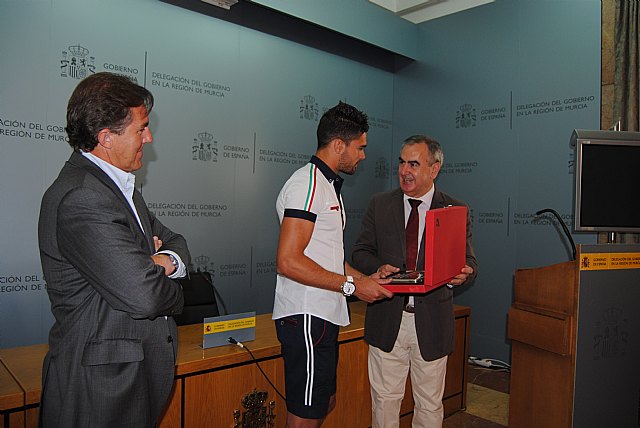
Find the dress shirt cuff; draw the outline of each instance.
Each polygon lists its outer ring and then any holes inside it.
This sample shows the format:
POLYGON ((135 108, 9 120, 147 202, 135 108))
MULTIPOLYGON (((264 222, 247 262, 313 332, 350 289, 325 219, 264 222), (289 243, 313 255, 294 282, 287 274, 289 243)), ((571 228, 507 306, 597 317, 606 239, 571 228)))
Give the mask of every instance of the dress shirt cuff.
POLYGON ((178 266, 174 272, 167 277, 173 279, 181 278, 187 275, 186 274, 187 270, 185 265, 178 254, 170 250, 163 250, 156 253, 157 254, 170 254, 176 258, 178 262, 178 266))

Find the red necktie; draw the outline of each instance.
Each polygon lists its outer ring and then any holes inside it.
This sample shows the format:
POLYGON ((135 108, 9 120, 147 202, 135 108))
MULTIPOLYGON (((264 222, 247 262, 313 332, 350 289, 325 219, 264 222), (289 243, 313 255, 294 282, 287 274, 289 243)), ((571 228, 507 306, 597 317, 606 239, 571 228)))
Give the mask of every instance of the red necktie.
POLYGON ((422 202, 421 200, 413 199, 408 199, 411 206, 411 211, 408 220, 405 232, 406 234, 406 270, 415 270, 418 253, 418 244, 419 218, 418 207, 422 202))

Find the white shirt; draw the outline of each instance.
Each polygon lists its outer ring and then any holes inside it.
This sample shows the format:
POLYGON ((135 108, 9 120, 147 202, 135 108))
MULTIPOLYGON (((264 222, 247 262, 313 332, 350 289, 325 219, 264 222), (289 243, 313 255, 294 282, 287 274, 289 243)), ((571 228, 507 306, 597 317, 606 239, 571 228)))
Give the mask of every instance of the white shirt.
POLYGON ((418 207, 419 228, 418 235, 418 248, 420 248, 422 237, 423 236, 426 222, 426 214, 429 209, 430 208, 435 191, 435 186, 432 186, 430 190, 427 193, 420 197, 410 197, 403 193, 404 208, 405 228, 406 228, 411 210, 411 206, 408 199, 415 199, 423 201, 418 207))
MULTIPOLYGON (((344 274, 344 255, 343 230, 346 220, 342 199, 337 196, 333 181, 341 184, 342 179, 317 157, 313 157, 311 162, 296 171, 284 185, 277 199, 276 208, 281 223, 284 217, 300 218, 314 222, 314 227, 310 241, 303 253, 329 272, 344 274)), ((302 284, 278 273, 272 318, 276 319, 297 314, 310 314, 341 326, 350 324, 345 296, 338 292, 302 284)))

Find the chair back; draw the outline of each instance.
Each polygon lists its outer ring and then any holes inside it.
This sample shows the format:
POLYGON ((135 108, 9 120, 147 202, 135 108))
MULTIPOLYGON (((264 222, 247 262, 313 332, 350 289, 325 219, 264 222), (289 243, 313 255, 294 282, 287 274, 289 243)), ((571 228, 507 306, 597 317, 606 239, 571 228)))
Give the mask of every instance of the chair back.
POLYGON ((205 317, 219 316, 219 311, 216 299, 216 296, 210 273, 206 272, 190 272, 188 276, 177 280, 182 285, 184 297, 184 307, 182 313, 173 317, 178 325, 184 325, 202 323, 205 317))

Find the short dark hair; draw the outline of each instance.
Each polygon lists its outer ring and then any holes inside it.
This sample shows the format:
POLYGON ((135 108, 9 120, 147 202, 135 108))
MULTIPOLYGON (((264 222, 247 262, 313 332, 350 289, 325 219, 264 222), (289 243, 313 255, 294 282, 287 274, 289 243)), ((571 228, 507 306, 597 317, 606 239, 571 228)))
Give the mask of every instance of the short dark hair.
POLYGON ((354 107, 341 101, 335 106, 325 112, 321 118, 317 130, 318 149, 325 147, 331 141, 337 138, 342 139, 348 144, 353 140, 359 138, 360 135, 368 131, 369 127, 368 122, 367 115, 354 107))
POLYGON ((144 106, 149 114, 154 102, 152 94, 145 88, 138 85, 129 77, 107 72, 100 72, 91 75, 80 82, 72 93, 67 106, 67 122, 66 131, 69 139, 69 143, 75 151, 82 150, 88 152, 92 151, 98 143, 98 134, 100 130, 108 128, 115 133, 120 134, 131 121, 131 108, 144 106))
POLYGON ((431 156, 433 163, 439 162, 442 166, 444 160, 444 156, 443 151, 439 142, 433 138, 428 136, 422 135, 413 135, 404 140, 402 148, 406 146, 417 144, 426 144, 429 152, 431 156))

